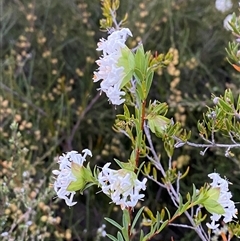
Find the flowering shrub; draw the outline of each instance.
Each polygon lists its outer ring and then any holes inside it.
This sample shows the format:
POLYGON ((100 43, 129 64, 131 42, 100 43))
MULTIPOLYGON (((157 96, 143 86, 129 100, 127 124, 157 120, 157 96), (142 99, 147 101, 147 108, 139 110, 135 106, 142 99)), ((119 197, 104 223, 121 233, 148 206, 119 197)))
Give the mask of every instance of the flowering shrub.
POLYGON ((125 42, 128 36, 132 36, 131 31, 128 29, 123 28, 123 29, 114 32, 109 36, 107 40, 103 39, 99 41, 97 51, 103 51, 103 55, 96 62, 99 66, 98 72, 94 72, 94 81, 96 82, 102 79, 101 86, 100 90, 106 93, 107 97, 108 97, 110 102, 115 105, 119 105, 123 103, 124 99, 120 98, 126 93, 120 89, 124 86, 124 79, 128 80, 127 79, 131 78, 131 72, 133 72, 133 66, 131 66, 131 63, 133 63, 133 59, 131 51, 126 47, 125 42), (124 61, 125 57, 128 61, 128 62, 124 61), (130 66, 128 66, 129 62, 130 66))
MULTIPOLYGON (((145 210, 149 217, 148 224, 151 228, 144 232, 140 225, 138 239, 142 241, 150 240, 157 235, 168 225, 174 222, 176 218, 184 214, 188 219, 191 225, 185 228, 193 228, 202 241, 210 240, 211 229, 215 235, 220 225, 219 221, 222 215, 224 225, 236 219, 237 210, 234 203, 231 199, 232 195, 228 188, 228 181, 221 178, 218 173, 212 173, 208 175, 213 181, 208 185, 202 186, 198 192, 193 184, 193 194, 188 193, 185 204, 179 190, 180 180, 186 176, 188 172, 177 174, 171 163, 171 159, 175 149, 186 145, 205 148, 199 153, 204 156, 208 148, 217 146, 226 148, 226 156, 228 156, 231 148, 240 145, 235 142, 234 137, 238 138, 232 129, 231 124, 226 122, 227 118, 222 119, 222 115, 230 114, 234 109, 234 102, 231 91, 226 90, 224 98, 214 97, 215 109, 207 113, 204 122, 200 123, 198 127, 201 138, 208 144, 195 144, 188 141, 191 134, 182 128, 180 124, 166 117, 167 111, 167 105, 156 100, 148 105, 146 101, 152 84, 154 71, 171 63, 173 53, 163 54, 156 54, 152 56, 150 52, 145 52, 141 43, 132 51, 126 47, 125 42, 128 36, 133 36, 128 28, 121 28, 116 19, 116 12, 119 2, 107 0, 102 2, 105 19, 101 20, 101 27, 106 29, 109 34, 107 40, 101 38, 97 50, 103 51, 103 55, 96 62, 100 68, 94 72, 94 82, 102 80, 100 90, 105 92, 111 104, 120 105, 124 103, 123 114, 117 116, 115 127, 117 131, 124 133, 132 142, 132 153, 127 163, 116 160, 121 169, 117 170, 110 169, 111 162, 105 164, 101 171, 96 169, 90 180, 91 170, 86 175, 82 170, 82 163, 78 170, 75 166, 74 157, 70 158, 71 152, 66 154, 66 165, 63 161, 64 169, 60 171, 53 171, 59 177, 55 183, 58 196, 65 199, 67 205, 73 206, 72 200, 75 190, 80 190, 89 182, 96 184, 101 188, 103 193, 110 197, 113 204, 120 205, 123 212, 123 220, 121 225, 112 219, 106 218, 106 220, 119 229, 116 236, 105 234, 108 238, 114 241, 119 240, 133 240, 135 226, 143 211, 144 207, 139 210, 134 219, 132 214, 138 202, 144 198, 144 194, 138 192, 146 189, 147 177, 142 182, 137 179, 140 172, 160 186, 166 189, 176 208, 175 212, 172 216, 168 210, 168 217, 164 217, 166 208, 154 215, 149 208, 145 210), (150 131, 162 140, 169 159, 169 166, 166 171, 156 152, 151 139, 150 131), (221 132, 226 129, 233 144, 215 144, 215 132, 218 128, 221 132), (211 215, 211 223, 204 224, 207 215, 202 216, 202 210, 203 206, 211 215), (151 166, 162 174, 162 182, 159 182, 156 173, 150 176, 151 166), (146 157, 149 161, 148 165, 144 164, 140 165, 140 157, 146 157), (72 185, 76 188, 73 192, 69 192, 72 185), (128 100, 121 98, 126 95, 130 96, 128 100), (135 111, 130 113, 129 107, 133 107, 135 111), (208 131, 211 131, 211 139, 208 138, 208 131), (78 181, 79 187, 73 184, 78 181), (176 182, 176 187, 172 184, 176 182), (224 124, 220 124, 222 120, 224 124), (70 173, 74 172, 74 176, 70 173)), ((221 2, 216 0, 216 8, 224 13, 232 7, 232 2, 221 2)), ((228 240, 239 233, 238 223, 235 230, 231 229, 228 240)), ((234 113, 238 113, 239 105, 234 113)))
POLYGON ((56 1, 33 1, 21 0, 4 3, 2 31, 3 36, 1 56, 4 63, 0 66, 3 79, 0 83, 0 130, 1 136, 0 169, 1 190, 0 195, 0 240, 185 240, 239 240, 239 227, 237 209, 240 196, 238 191, 239 181, 239 92, 239 17, 231 12, 238 7, 238 3, 231 1, 163 1, 151 0, 121 1, 101 1, 104 18, 100 20, 101 32, 97 23, 100 17, 100 5, 98 0, 56 1), (235 39, 228 44, 230 34, 221 25, 232 31, 235 39), (128 12, 120 22, 119 14, 128 12))

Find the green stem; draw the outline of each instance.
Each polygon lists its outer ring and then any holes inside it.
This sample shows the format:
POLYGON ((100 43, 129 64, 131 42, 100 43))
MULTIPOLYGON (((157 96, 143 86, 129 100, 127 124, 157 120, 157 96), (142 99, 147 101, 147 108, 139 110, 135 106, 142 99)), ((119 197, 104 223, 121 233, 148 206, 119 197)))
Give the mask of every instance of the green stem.
MULTIPOLYGON (((128 226, 128 235, 130 241, 131 239, 131 235, 132 237, 131 230, 131 222, 130 222, 128 226)), ((128 208, 129 216, 131 221, 132 221, 132 209, 130 208, 128 208)))

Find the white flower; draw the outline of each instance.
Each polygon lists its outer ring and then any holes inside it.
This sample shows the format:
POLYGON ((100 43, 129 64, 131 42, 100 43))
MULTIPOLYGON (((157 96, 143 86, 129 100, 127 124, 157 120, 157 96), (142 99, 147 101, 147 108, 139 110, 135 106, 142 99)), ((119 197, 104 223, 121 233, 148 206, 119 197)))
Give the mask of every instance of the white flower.
POLYGON ((102 226, 97 229, 97 235, 100 237, 106 237, 107 234, 105 230, 106 226, 104 223, 102 226))
POLYGON ((91 150, 85 149, 81 152, 85 153, 82 155, 80 154, 76 151, 72 151, 59 157, 58 161, 59 165, 59 170, 52 170, 53 174, 57 176, 53 186, 55 191, 60 199, 64 199, 66 203, 68 206, 72 206, 76 204, 78 202, 73 202, 73 198, 76 192, 77 191, 69 191, 68 188, 71 183, 77 180, 77 177, 73 174, 72 167, 73 162, 81 168, 82 167, 87 155, 92 156, 91 150))
POLYGON ((231 31, 232 31, 232 27, 230 26, 229 21, 230 23, 233 16, 233 14, 228 14, 230 15, 227 15, 223 22, 223 25, 226 30, 231 31))
POLYGON ((218 11, 225 12, 231 9, 233 5, 231 0, 216 0, 215 5, 215 6, 218 11))
POLYGON ((219 99, 219 97, 214 97, 213 102, 216 106, 219 102, 220 97, 219 99))
POLYGON ((211 188, 218 188, 220 189, 220 193, 219 197, 217 201, 223 208, 225 213, 221 215, 219 214, 213 213, 211 217, 210 216, 211 222, 211 224, 207 223, 208 228, 213 229, 215 229, 220 225, 215 223, 216 222, 223 216, 223 221, 226 223, 231 222, 233 218, 237 218, 236 214, 237 210, 233 201, 231 200, 232 196, 231 192, 229 190, 228 186, 229 184, 227 180, 220 177, 221 176, 217 173, 212 173, 207 176, 212 179, 212 183, 210 183, 211 188))
POLYGON ((6 237, 10 234, 8 232, 4 232, 0 234, 1 237, 6 237))
POLYGON ((124 169, 117 170, 113 170, 108 167, 112 164, 107 162, 102 169, 98 176, 98 180, 103 192, 109 196, 115 204, 120 205, 123 210, 127 207, 132 207, 136 206, 137 202, 145 196, 144 194, 139 194, 140 191, 146 189, 146 184, 147 180, 145 177, 142 182, 138 180, 136 174, 132 171, 124 169))
POLYGON ((95 50, 102 51, 103 51, 103 56, 105 56, 112 53, 117 52, 122 48, 126 47, 125 43, 128 36, 132 36, 132 35, 131 31, 127 28, 122 28, 121 30, 117 30, 108 36, 107 40, 103 39, 105 38, 100 39, 100 41, 98 44, 98 48, 95 50))
POLYGON ((109 35, 107 39, 100 39, 97 50, 99 51, 103 51, 103 54, 96 62, 99 67, 97 71, 94 72, 94 76, 93 78, 94 82, 101 80, 100 89, 101 91, 105 92, 110 102, 115 105, 119 105, 126 101, 122 98, 126 93, 120 89, 125 73, 124 67, 119 65, 119 60, 122 55, 122 49, 127 48, 125 42, 128 36, 132 36, 131 31, 127 28, 123 28, 123 29, 115 31, 110 35, 109 35))

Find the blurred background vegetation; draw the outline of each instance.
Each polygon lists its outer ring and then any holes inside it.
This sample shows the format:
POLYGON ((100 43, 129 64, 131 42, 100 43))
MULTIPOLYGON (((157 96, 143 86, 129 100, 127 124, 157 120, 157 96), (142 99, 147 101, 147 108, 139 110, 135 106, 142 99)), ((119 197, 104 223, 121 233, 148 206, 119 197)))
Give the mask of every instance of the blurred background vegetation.
MULTIPOLYGON (((18 0, 6 1, 1 2, 1 20, 0 113, 0 234, 9 234, 6 240, 104 240, 98 233, 98 228, 105 224, 104 216, 114 216, 117 220, 121 218, 121 213, 118 208, 109 203, 109 199, 100 193, 96 195, 97 189, 90 189, 82 195, 76 197, 79 201, 77 205, 69 209, 62 200, 53 199, 54 195, 51 185, 53 181, 51 172, 56 166, 57 155, 73 149, 81 152, 84 147, 93 150, 92 166, 101 165, 116 158, 122 161, 126 160, 130 152, 129 142, 121 134, 115 134, 111 128, 116 114, 121 112, 121 107, 116 108, 108 103, 106 97, 97 93, 98 84, 92 84, 93 71, 97 68, 95 61, 99 55, 96 51, 96 45, 100 37, 105 37, 106 33, 99 30, 99 20, 101 16, 100 0, 87 1, 83 0, 18 0)), ((215 10, 214 1, 176 0, 144 0, 122 1, 118 13, 120 20, 126 12, 130 15, 125 26, 131 29, 133 37, 128 40, 129 47, 135 47, 139 41, 143 42, 146 50, 156 51, 166 53, 170 48, 174 56, 172 64, 156 74, 150 98, 169 103, 170 109, 169 116, 182 123, 185 128, 192 131, 192 141, 201 142, 196 128, 198 119, 202 119, 202 113, 207 110, 206 106, 212 106, 211 93, 218 95, 224 94, 224 88, 231 88, 236 97, 240 93, 239 76, 226 60, 225 48, 233 36, 223 28, 223 21, 228 13, 222 13, 215 10)), ((197 187, 208 181, 207 174, 215 170, 230 179, 235 184, 230 187, 236 201, 240 200, 239 161, 240 152, 235 150, 235 156, 230 158, 224 157, 224 150, 209 150, 203 158, 196 149, 186 147, 176 150, 174 157, 174 162, 181 172, 190 166, 189 175, 183 180, 181 191, 186 194, 194 181, 197 187)), ((172 203, 164 190, 149 181, 148 186, 147 197, 141 205, 148 205, 154 212, 166 206, 171 210, 172 203)), ((171 227, 153 240, 183 240, 187 241, 198 240, 194 232, 171 227)), ((155 145, 167 167, 168 160, 164 153, 161 141, 155 139, 155 145)), ((107 224, 107 231, 114 234, 116 230, 107 224)), ((230 13, 237 10, 238 6, 236 2, 230 13)), ((183 216, 178 222, 187 223, 183 216)))

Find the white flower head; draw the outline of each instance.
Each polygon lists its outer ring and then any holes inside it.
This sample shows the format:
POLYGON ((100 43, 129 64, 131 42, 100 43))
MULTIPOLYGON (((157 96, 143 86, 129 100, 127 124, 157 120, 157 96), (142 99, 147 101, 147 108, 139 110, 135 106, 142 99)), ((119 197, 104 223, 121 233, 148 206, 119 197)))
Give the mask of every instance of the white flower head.
POLYGON ((98 176, 98 180, 103 192, 109 196, 116 205, 120 205, 123 210, 128 207, 132 207, 136 206, 137 202, 142 199, 145 195, 143 194, 139 194, 140 191, 146 189, 146 184, 147 180, 145 177, 142 182, 137 179, 137 175, 132 171, 124 169, 117 170, 113 170, 108 167, 112 164, 107 162, 102 169, 98 176))
POLYGON ((134 62, 133 55, 125 44, 127 37, 132 35, 131 31, 127 28, 123 28, 123 29, 115 31, 109 35, 107 39, 102 38, 98 44, 98 48, 96 50, 104 52, 102 55, 96 62, 99 67, 98 70, 94 72, 94 76, 93 78, 94 82, 102 80, 99 90, 105 92, 110 102, 115 105, 119 105, 126 101, 122 98, 125 94, 125 92, 120 90, 123 84, 124 79, 127 75, 129 71, 129 68, 133 68, 130 63, 130 66, 124 66, 123 56, 124 57, 132 60, 129 63, 134 62), (127 56, 124 56, 124 52, 128 52, 127 56))
POLYGON ((105 230, 106 226, 104 223, 102 226, 97 229, 97 235, 100 237, 106 237, 107 234, 105 230))
POLYGON ((231 9, 233 5, 231 0, 216 0, 215 5, 216 9, 219 11, 223 12, 223 13, 231 9))
POLYGON ((221 178, 219 174, 217 173, 212 173, 207 176, 212 179, 212 183, 210 183, 211 188, 219 188, 220 192, 219 198, 218 198, 217 202, 221 205, 224 210, 224 214, 220 215, 221 214, 212 213, 212 216, 210 217, 211 221, 211 223, 206 223, 207 227, 211 229, 216 229, 220 225, 215 223, 221 218, 222 215, 224 217, 223 220, 225 223, 231 222, 233 218, 237 218, 236 214, 237 210, 233 201, 231 200, 232 196, 231 192, 230 192, 228 187, 229 183, 226 179, 221 178))
POLYGON ((86 168, 83 167, 83 163, 86 161, 86 157, 87 155, 92 156, 92 154, 90 150, 86 149, 83 150, 83 155, 80 154, 76 151, 72 151, 65 154, 59 157, 58 162, 59 166, 59 170, 54 170, 52 171, 54 175, 56 175, 55 181, 53 185, 55 191, 60 199, 64 199, 66 203, 68 206, 72 206, 76 204, 78 202, 73 202, 73 198, 77 190, 81 190, 86 184, 86 180, 88 180, 87 175, 86 168))
POLYGON ((4 232, 0 234, 1 237, 6 237, 10 234, 8 232, 4 232))
POLYGON ((227 15, 223 22, 223 24, 224 28, 228 31, 232 31, 233 30, 229 23, 230 22, 231 22, 233 15, 234 14, 230 14, 228 15, 227 15))

